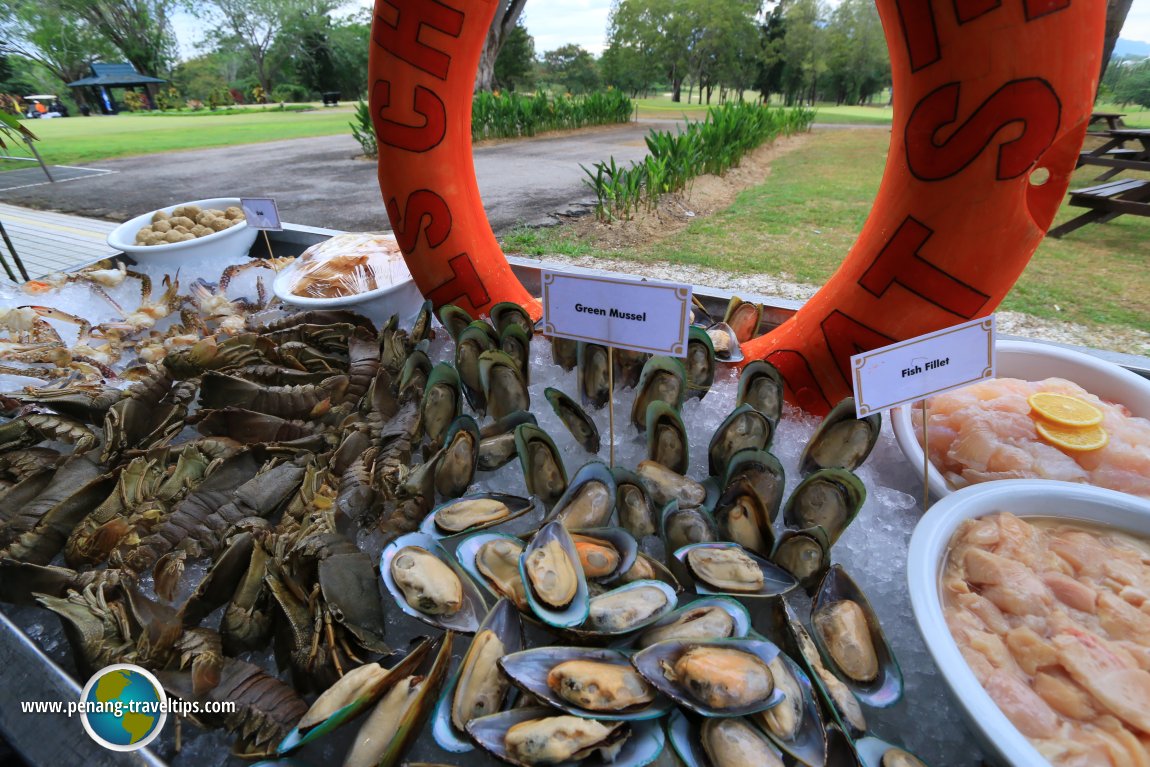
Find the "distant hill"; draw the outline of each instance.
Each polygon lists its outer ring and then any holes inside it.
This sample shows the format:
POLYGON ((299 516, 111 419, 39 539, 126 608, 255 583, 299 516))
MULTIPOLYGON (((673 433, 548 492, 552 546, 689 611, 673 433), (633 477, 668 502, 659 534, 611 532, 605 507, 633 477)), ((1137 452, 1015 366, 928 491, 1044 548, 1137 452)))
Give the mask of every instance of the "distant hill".
POLYGON ((1136 41, 1119 38, 1115 46, 1113 54, 1113 58, 1118 58, 1126 56, 1143 57, 1150 57, 1150 42, 1136 41))

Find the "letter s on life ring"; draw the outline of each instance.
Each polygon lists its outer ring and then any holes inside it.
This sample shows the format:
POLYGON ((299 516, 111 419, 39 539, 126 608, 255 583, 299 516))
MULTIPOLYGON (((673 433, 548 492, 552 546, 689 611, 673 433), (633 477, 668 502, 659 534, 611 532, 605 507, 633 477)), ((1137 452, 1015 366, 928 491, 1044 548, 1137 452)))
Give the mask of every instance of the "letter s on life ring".
MULTIPOLYGON (((991 313, 1014 284, 1049 227, 1066 192, 1088 124, 1099 72, 1106 3, 1099 0, 877 0, 892 61, 894 104, 891 145, 881 187, 866 225, 844 262, 824 287, 782 326, 743 345, 747 359, 766 358, 784 374, 790 401, 819 414, 850 393, 850 355, 991 313), (1031 174, 1045 168, 1044 184, 1031 174)), ((517 301, 538 315, 539 306, 517 282, 491 231, 479 197, 471 155, 470 110, 473 82, 485 36, 496 8, 496 0, 376 0, 370 61, 371 108, 379 142, 379 177, 391 223, 419 288, 437 305, 456 303, 477 315, 497 301, 517 301)))

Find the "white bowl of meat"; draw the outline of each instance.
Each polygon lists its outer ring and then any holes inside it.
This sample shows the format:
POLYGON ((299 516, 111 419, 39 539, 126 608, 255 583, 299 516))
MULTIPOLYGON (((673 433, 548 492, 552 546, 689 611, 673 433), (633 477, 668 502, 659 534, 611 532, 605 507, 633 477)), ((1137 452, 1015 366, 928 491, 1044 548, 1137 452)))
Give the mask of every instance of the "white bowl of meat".
POLYGON ((273 284, 273 292, 284 302, 308 310, 341 308, 359 312, 382 326, 395 313, 402 319, 410 319, 417 314, 424 300, 407 267, 395 237, 390 234, 348 233, 335 236, 311 247, 279 273, 273 284))
MULTIPOLYGON (((960 488, 999 479, 1051 479, 1084 483, 1150 498, 1150 380, 1093 356, 1052 345, 1023 341, 1001 340, 997 342, 997 378, 931 398, 928 413, 930 454, 929 483, 934 498, 942 497, 960 488), (1079 400, 1095 409, 1101 421, 1090 429, 1106 433, 1097 443, 1080 445, 1049 439, 1049 431, 1040 432, 1038 426, 1047 424, 1040 411, 1033 410, 1030 397, 1037 392, 1050 392, 1079 400)), ((898 443, 912 465, 921 470, 923 463, 921 408, 917 405, 894 408, 891 419, 898 443)))
POLYGON ((220 259, 226 258, 235 263, 246 260, 258 231, 248 226, 238 198, 211 198, 173 205, 132 218, 108 234, 107 241, 110 246, 128 254, 139 263, 157 264, 174 270, 184 266, 194 266, 205 258, 220 259))
POLYGON ((1010 766, 1103 767, 1150 762, 1150 616, 1143 609, 1150 601, 1150 501, 1084 484, 1044 480, 994 481, 957 491, 935 504, 916 526, 908 551, 908 588, 914 615, 929 650, 971 728, 988 751, 1010 766))

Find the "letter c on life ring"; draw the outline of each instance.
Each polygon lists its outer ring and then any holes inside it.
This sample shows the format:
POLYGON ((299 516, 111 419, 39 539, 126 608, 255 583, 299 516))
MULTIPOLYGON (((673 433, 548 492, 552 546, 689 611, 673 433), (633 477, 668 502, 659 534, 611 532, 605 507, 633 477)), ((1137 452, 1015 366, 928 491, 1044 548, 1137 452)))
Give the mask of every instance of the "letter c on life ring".
MULTIPOLYGON (((865 227, 841 266, 822 289, 782 326, 743 345, 745 357, 768 359, 783 373, 790 401, 818 414, 851 392, 849 356, 993 312, 1014 284, 1050 226, 1067 189, 1088 124, 1099 74, 1106 3, 1099 0, 877 0, 892 63, 894 106, 891 143, 881 187, 865 227)), ((419 289, 438 306, 452 302, 479 316, 500 300, 524 304, 537 318, 540 306, 519 284, 492 233, 478 192, 471 152, 471 96, 480 53, 498 3, 494 0, 376 0, 369 67, 370 105, 379 145, 379 180, 390 222, 419 289)))

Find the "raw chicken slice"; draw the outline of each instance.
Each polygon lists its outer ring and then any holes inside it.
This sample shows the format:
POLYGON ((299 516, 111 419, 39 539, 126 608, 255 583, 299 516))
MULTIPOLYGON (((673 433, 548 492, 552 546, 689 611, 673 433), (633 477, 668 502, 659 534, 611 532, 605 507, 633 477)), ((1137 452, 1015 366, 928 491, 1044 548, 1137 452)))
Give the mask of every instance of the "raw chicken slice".
POLYGON ((1057 635, 1053 641, 1059 652, 1059 660, 1074 680, 1091 693, 1098 702, 1117 717, 1146 733, 1150 733, 1150 673, 1138 668, 1132 661, 1122 657, 1112 650, 1105 641, 1083 631, 1057 635))

